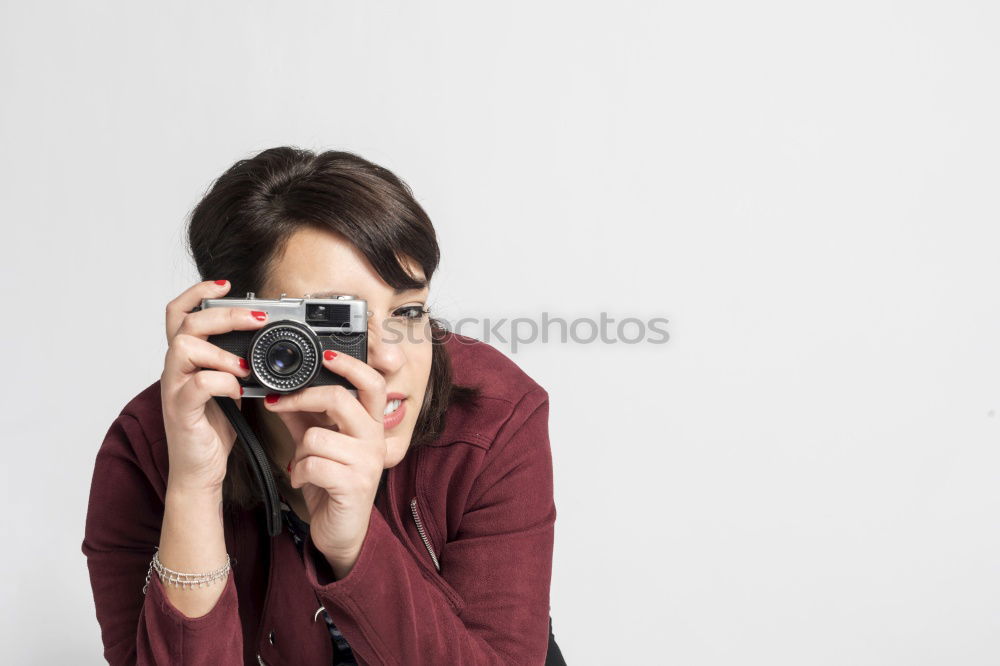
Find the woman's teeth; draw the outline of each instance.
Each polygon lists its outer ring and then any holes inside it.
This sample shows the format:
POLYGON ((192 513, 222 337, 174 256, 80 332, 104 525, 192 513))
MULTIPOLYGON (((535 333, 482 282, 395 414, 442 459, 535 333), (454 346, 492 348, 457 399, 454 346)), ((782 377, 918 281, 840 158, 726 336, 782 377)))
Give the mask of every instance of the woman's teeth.
POLYGON ((392 413, 396 411, 402 402, 402 400, 396 399, 388 402, 385 408, 384 412, 384 416, 392 413))

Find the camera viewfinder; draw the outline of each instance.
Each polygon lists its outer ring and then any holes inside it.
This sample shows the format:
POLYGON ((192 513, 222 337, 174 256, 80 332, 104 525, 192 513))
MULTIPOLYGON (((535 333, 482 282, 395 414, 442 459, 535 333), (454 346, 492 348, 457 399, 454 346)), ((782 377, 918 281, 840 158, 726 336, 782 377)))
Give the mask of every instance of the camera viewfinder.
POLYGON ((312 303, 307 305, 306 310, 306 323, 320 326, 341 327, 350 327, 350 306, 346 304, 334 304, 312 303))

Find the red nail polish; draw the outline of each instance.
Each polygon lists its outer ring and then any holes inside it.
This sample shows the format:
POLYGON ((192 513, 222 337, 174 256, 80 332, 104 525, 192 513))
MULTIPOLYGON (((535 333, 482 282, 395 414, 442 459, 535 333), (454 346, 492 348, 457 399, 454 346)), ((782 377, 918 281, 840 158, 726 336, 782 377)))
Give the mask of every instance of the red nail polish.
POLYGON ((244 395, 244 389, 241 385, 240 390, 240 394, 241 396, 244 395))
POLYGON ((337 353, 331 350, 328 350, 324 351, 324 356, 325 360, 331 360, 337 356, 337 353))
POLYGON ((249 368, 248 362, 244 358, 240 357, 239 360, 240 367, 245 370, 248 370, 249 368))
POLYGON ((262 311, 252 311, 251 313, 254 318, 260 321, 264 321, 266 318, 266 313, 262 311))
POLYGON ((226 284, 227 280, 215 280, 215 284, 220 285, 218 286, 223 286, 226 284))
POLYGON ((271 393, 267 395, 265 399, 268 404, 274 404, 278 402, 280 395, 271 393))
POLYGON ((290 460, 287 467, 286 470, 290 475, 290 473, 292 464, 290 460))

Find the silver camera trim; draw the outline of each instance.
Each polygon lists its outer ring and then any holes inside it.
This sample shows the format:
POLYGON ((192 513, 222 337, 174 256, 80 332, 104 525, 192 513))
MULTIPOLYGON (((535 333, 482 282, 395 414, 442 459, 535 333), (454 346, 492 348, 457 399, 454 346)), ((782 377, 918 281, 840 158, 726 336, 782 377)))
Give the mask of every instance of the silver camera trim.
POLYGON ((366 300, 344 295, 333 298, 287 298, 283 293, 279 299, 257 299, 252 291, 244 299, 234 298, 203 299, 201 305, 202 310, 209 307, 243 307, 267 312, 269 320, 282 319, 292 319, 307 325, 318 333, 359 333, 367 330, 368 313, 366 300), (315 326, 307 323, 305 318, 306 304, 348 305, 350 309, 349 319, 350 323, 348 328, 315 326), (274 317, 271 313, 279 313, 281 317, 274 317))

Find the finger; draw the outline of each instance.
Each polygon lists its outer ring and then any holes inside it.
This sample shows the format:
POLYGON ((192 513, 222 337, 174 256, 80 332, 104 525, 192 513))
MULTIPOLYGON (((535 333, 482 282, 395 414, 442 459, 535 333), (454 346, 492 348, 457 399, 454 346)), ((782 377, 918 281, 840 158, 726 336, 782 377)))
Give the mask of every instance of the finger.
POLYGON ((386 402, 386 386, 384 377, 370 365, 350 355, 327 350, 323 355, 323 364, 328 370, 344 377, 356 387, 358 394, 358 400, 375 422, 382 423, 386 402))
POLYGON ((235 376, 227 373, 209 370, 204 370, 194 374, 181 386, 173 403, 180 412, 174 416, 183 419, 187 414, 193 417, 200 416, 206 403, 215 396, 224 396, 239 401, 242 394, 241 388, 235 376))
POLYGON ((343 491, 349 491, 357 475, 351 472, 349 466, 341 462, 324 457, 310 455, 294 462, 289 480, 292 487, 297 488, 310 484, 326 490, 335 489, 343 491))
POLYGON ((187 314, 201 304, 202 299, 209 298, 220 298, 230 291, 231 284, 227 279, 219 281, 204 281, 193 285, 167 304, 165 316, 166 335, 168 343, 175 336, 187 314))
POLYGON ((252 330, 265 326, 268 318, 267 313, 242 307, 212 307, 186 315, 176 335, 189 335, 205 339, 212 335, 217 335, 237 330, 252 330))
POLYGON ((303 412, 322 414, 326 416, 326 425, 336 425, 341 432, 358 437, 375 434, 381 426, 381 418, 376 422, 356 398, 344 386, 336 385, 311 387, 283 395, 271 394, 264 401, 265 409, 276 413, 303 412))
POLYGON ((363 460, 363 452, 360 441, 349 435, 331 430, 322 426, 314 426, 306 429, 305 433, 297 443, 292 459, 293 466, 299 461, 311 456, 315 456, 336 461, 346 465, 355 465, 363 460))
POLYGON ((285 426, 293 442, 300 442, 304 436, 305 432, 312 427, 321 427, 330 429, 336 431, 338 427, 335 424, 331 426, 327 424, 328 417, 324 414, 320 414, 301 412, 286 412, 277 414, 285 426))
POLYGON ((228 372, 245 379, 250 373, 249 366, 245 359, 202 339, 179 333, 171 342, 166 355, 163 377, 169 385, 184 380, 185 376, 196 372, 201 369, 212 369, 228 372))
POLYGON ((298 442, 291 463, 293 470, 297 463, 314 458, 327 459, 349 467, 364 479, 379 478, 384 467, 384 456, 374 456, 365 441, 354 438, 343 433, 330 431, 324 427, 310 427, 298 442))

